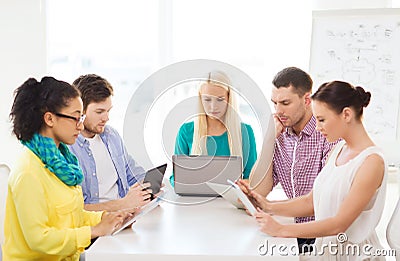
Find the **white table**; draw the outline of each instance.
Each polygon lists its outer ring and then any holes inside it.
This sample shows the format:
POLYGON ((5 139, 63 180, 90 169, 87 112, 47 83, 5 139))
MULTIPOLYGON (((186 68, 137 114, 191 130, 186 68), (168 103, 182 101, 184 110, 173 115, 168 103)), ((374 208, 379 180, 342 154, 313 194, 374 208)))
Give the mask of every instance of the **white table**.
MULTIPOLYGON (((86 261, 117 260, 201 260, 208 258, 212 260, 265 260, 266 257, 259 254, 259 245, 268 243, 270 249, 273 244, 283 246, 287 250, 279 251, 277 246, 274 250, 273 257, 267 257, 271 259, 298 260, 298 256, 292 254, 297 251, 297 240, 292 238, 274 238, 260 232, 256 221, 253 217, 249 216, 242 210, 237 209, 222 198, 213 199, 209 198, 183 197, 176 196, 171 193, 165 198, 170 199, 162 202, 160 206, 138 220, 131 229, 127 229, 114 236, 100 237, 86 252, 86 261), (283 257, 282 253, 289 254, 283 257)), ((275 217, 280 221, 286 223, 293 223, 292 218, 275 217)))

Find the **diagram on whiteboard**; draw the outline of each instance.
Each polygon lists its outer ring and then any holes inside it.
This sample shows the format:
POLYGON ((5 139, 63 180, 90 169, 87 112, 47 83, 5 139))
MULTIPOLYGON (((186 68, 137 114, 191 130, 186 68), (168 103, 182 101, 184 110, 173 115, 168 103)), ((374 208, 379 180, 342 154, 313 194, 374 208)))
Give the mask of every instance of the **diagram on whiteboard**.
POLYGON ((364 122, 368 131, 374 138, 396 140, 398 121, 400 86, 400 12, 396 15, 381 13, 367 14, 363 13, 358 14, 355 9, 354 13, 343 14, 324 12, 313 14, 313 27, 310 66, 310 72, 314 80, 314 92, 322 83, 333 80, 345 80, 356 86, 361 86, 372 93, 371 102, 364 112, 364 122))

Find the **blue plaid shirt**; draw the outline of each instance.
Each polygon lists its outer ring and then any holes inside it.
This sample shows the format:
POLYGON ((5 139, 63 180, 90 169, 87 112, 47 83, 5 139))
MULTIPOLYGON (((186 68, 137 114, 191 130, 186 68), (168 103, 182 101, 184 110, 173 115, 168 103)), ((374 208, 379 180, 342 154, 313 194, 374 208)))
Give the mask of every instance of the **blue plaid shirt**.
MULTIPOLYGON (((106 146, 116 170, 118 177, 117 183, 119 196, 122 198, 127 194, 129 187, 139 181, 142 181, 145 175, 145 170, 139 165, 135 161, 128 153, 121 137, 116 130, 109 126, 106 126, 104 132, 100 135, 101 139, 106 146)), ((96 164, 91 150, 89 146, 89 141, 87 141, 85 137, 80 134, 74 144, 69 146, 71 152, 77 156, 84 175, 84 179, 81 185, 85 204, 90 204, 99 203, 99 190, 98 179, 96 173, 96 164)))

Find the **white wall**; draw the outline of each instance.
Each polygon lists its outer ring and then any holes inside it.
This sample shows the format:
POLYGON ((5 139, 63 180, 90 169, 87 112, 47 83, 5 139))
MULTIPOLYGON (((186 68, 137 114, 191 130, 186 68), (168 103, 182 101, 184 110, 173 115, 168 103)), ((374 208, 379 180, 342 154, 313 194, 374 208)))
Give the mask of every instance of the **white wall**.
POLYGON ((41 78, 46 73, 46 56, 45 9, 44 0, 0 0, 0 95, 1 99, 0 106, 0 162, 5 162, 12 165, 19 147, 15 137, 11 136, 11 127, 8 116, 12 104, 13 96, 13 90, 23 83, 29 77, 41 78))
POLYGON ((319 10, 342 9, 352 9, 383 8, 388 8, 392 7, 392 0, 367 0, 369 1, 363 0, 313 0, 313 9, 315 10, 319 10))

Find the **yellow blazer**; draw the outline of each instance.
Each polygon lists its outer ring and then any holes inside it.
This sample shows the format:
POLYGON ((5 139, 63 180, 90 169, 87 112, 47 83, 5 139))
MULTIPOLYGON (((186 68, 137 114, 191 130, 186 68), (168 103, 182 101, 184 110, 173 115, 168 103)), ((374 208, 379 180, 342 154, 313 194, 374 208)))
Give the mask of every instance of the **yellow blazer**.
POLYGON ((99 223, 103 212, 90 212, 83 209, 84 205, 81 186, 67 186, 45 167, 39 158, 26 147, 9 177, 4 230, 5 240, 3 248, 3 261, 32 260, 79 260, 80 253, 90 244, 91 236, 91 227, 99 223))

